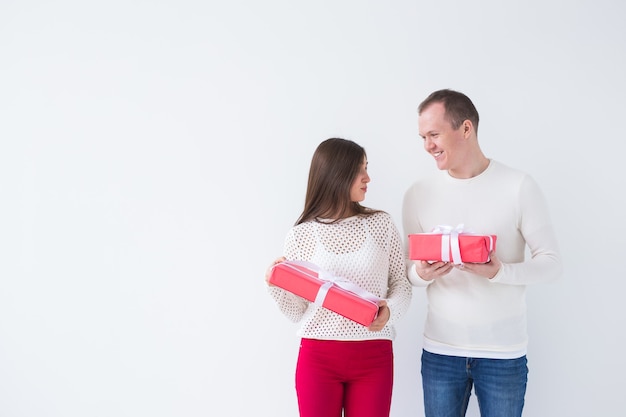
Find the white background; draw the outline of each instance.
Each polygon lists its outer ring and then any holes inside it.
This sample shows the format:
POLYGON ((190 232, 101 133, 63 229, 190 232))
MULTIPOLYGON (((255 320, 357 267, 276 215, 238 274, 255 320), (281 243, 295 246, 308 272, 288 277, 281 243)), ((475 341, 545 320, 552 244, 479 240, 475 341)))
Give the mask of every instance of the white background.
MULTIPOLYGON (((266 291, 263 276, 267 265, 281 253, 284 236, 302 210, 309 162, 317 143, 333 135, 353 139, 367 149, 372 180, 365 204, 391 212, 400 227, 401 196, 413 180, 436 169, 418 137, 416 107, 434 89, 455 88, 471 96, 481 115, 479 140, 487 156, 531 173, 544 189, 562 247, 566 273, 561 281, 529 288, 530 371, 525 416, 618 416, 623 408, 625 359, 622 336, 626 323, 624 296, 624 156, 626 98, 626 5, 616 0, 498 2, 494 1, 202 1, 198 0, 20 1, 1 0, 0 5, 0 417, 95 417, 296 416, 297 410, 293 379, 298 343, 295 326, 281 315, 266 291)), ((393 416, 423 416, 419 362, 425 306, 424 290, 416 289, 410 311, 398 326, 393 416)), ((478 416, 474 397, 467 415, 478 416)))

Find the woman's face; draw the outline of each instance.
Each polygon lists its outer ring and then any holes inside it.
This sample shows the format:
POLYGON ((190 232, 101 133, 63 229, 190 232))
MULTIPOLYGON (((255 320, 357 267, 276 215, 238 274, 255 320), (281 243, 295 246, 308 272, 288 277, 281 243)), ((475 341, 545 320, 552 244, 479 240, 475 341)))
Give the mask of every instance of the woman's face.
POLYGON ((367 185, 370 181, 370 178, 367 172, 367 160, 365 156, 359 170, 352 184, 350 191, 350 197, 352 202, 361 202, 365 199, 365 195, 367 191, 367 185))

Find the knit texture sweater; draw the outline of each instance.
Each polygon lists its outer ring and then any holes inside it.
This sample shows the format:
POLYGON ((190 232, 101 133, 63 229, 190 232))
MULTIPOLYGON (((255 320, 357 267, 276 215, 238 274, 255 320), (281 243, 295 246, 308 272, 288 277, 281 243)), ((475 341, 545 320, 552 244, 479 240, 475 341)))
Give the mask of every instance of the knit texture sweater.
POLYGON ((455 226, 462 224, 468 232, 497 236, 496 253, 503 265, 494 278, 489 279, 455 268, 448 275, 425 282, 417 274, 412 261, 407 262, 411 283, 415 286, 426 287, 428 303, 427 316, 424 331, 424 349, 433 353, 457 356, 493 358, 516 358, 526 354, 528 341, 527 330, 526 285, 558 279, 562 272, 561 258, 544 196, 535 181, 527 174, 492 160, 487 169, 476 177, 465 179, 452 178, 447 171, 440 171, 434 176, 417 181, 405 193, 403 204, 403 229, 405 238, 405 252, 408 256, 408 234, 428 232, 441 225, 455 226))
POLYGON ((364 326, 275 286, 268 287, 269 292, 276 302, 281 312, 292 321, 301 323, 297 333, 300 337, 327 340, 362 340, 385 339, 393 340, 395 336, 394 324, 407 310, 411 301, 412 287, 408 279, 402 241, 398 231, 389 214, 381 211, 368 216, 354 216, 330 224, 328 220, 310 221, 294 226, 286 236, 283 255, 290 261, 305 261, 313 263, 321 269, 346 278, 363 289, 387 301, 390 312, 390 319, 382 331, 372 332, 364 326))

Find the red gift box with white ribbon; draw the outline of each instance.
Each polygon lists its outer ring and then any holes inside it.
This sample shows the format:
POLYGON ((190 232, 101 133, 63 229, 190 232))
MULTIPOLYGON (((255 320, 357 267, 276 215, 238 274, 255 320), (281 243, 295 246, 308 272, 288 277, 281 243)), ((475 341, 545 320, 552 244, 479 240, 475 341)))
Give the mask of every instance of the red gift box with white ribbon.
POLYGON ((486 263, 490 261, 490 252, 496 249, 496 235, 483 235, 464 230, 463 225, 460 225, 455 228, 445 226, 437 226, 432 232, 412 234, 409 235, 409 259, 413 260, 436 261, 440 261, 451 262, 455 264, 470 263, 486 263))
POLYGON ((380 298, 364 290, 345 278, 336 276, 330 272, 322 270, 312 263, 300 261, 285 261, 275 265, 272 269, 269 281, 270 283, 365 326, 369 326, 376 317, 378 310, 378 302, 380 298))

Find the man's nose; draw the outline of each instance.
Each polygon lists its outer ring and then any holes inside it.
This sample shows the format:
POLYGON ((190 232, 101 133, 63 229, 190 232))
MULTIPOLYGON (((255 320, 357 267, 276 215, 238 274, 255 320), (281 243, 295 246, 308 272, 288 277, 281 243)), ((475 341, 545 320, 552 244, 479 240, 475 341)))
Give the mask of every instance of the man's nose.
POLYGON ((428 150, 432 148, 434 145, 433 141, 429 138, 425 138, 423 143, 424 149, 428 150))

